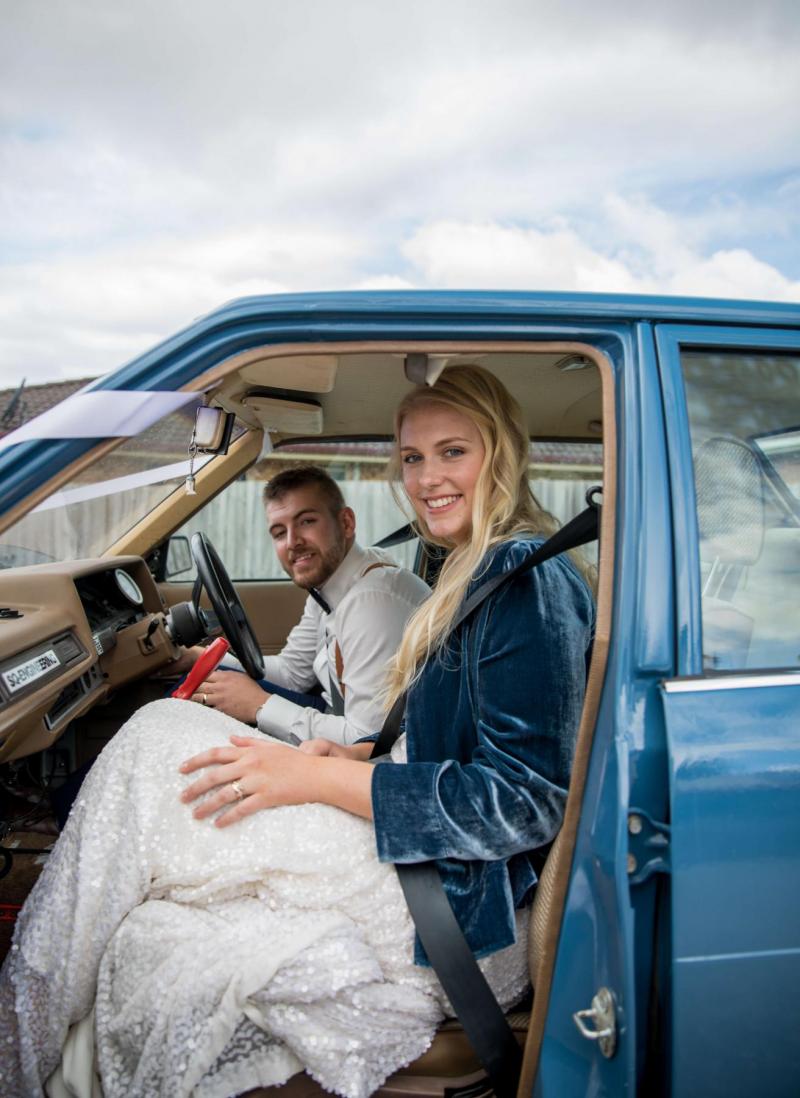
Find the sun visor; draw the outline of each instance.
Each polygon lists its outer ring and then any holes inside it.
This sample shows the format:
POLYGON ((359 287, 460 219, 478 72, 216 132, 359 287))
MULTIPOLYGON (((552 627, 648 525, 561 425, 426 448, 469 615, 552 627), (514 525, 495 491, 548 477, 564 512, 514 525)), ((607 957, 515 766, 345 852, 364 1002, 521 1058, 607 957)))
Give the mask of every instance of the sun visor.
POLYGON ((242 400, 242 405, 254 413, 265 432, 276 432, 286 435, 320 435, 323 429, 323 410, 317 401, 300 401, 255 393, 247 393, 242 400))
POLYGON ((251 385, 268 388, 286 389, 295 391, 313 393, 327 393, 333 390, 337 373, 338 359, 336 355, 318 354, 298 355, 265 358, 249 363, 238 371, 241 379, 251 385))

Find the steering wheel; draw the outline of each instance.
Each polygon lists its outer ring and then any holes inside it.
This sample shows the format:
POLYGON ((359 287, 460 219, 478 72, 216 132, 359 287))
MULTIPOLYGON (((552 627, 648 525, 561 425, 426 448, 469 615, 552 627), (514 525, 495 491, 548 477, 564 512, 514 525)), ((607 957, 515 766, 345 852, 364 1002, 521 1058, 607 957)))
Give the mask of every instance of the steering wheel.
POLYGON ((206 590, 221 627, 247 674, 254 679, 263 678, 264 672, 263 658, 253 629, 238 595, 218 554, 205 534, 197 531, 191 538, 191 549, 200 579, 206 590))

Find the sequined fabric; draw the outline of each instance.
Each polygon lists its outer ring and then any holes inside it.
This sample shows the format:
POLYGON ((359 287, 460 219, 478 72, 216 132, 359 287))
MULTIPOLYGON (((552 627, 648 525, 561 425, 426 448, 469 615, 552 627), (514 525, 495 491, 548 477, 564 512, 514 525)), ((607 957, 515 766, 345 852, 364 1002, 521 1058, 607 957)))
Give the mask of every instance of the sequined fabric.
MULTIPOLYGON (((110 743, 92 769, 66 827, 18 921, 13 945, 0 980, 0 1092, 6 1098, 37 1095, 59 1062, 68 1029, 95 1008, 95 1047, 105 1098, 196 1095, 200 1098, 223 1098, 260 1085, 278 1084, 304 1068, 324 1087, 350 1098, 365 1098, 391 1073, 426 1050, 448 1005, 432 971, 413 965, 413 928, 393 867, 378 862, 373 824, 327 805, 301 805, 263 811, 225 830, 195 819, 177 796, 190 779, 177 771, 181 761, 244 730, 242 725, 219 713, 185 702, 164 700, 143 708, 110 743)), ((516 945, 481 962, 501 1001, 510 1006, 525 991, 525 918, 516 945)))

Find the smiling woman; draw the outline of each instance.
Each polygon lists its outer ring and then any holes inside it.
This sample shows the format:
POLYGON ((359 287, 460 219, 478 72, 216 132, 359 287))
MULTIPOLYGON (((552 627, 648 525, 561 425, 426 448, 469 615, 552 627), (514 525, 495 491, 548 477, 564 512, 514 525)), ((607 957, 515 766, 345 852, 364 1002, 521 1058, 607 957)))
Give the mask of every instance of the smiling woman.
POLYGON ((461 413, 432 401, 426 406, 419 405, 403 416, 400 437, 403 485, 409 499, 423 518, 426 530, 438 542, 452 546, 462 540, 472 525, 474 488, 484 459, 485 448, 478 428, 461 413), (423 452, 421 435, 429 441, 427 452, 423 452))

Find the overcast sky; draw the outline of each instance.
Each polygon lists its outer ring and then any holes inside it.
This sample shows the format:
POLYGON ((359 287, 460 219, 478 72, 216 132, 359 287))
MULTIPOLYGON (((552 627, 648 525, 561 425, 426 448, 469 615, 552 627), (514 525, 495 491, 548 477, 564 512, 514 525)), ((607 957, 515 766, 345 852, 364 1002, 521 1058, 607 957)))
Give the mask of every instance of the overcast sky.
POLYGON ((800 5, 794 0, 669 0, 664 4, 546 0, 21 0, 0 0, 0 381, 3 386, 98 374, 116 367, 204 313, 241 294, 344 288, 450 287, 659 292, 800 301, 800 5))

